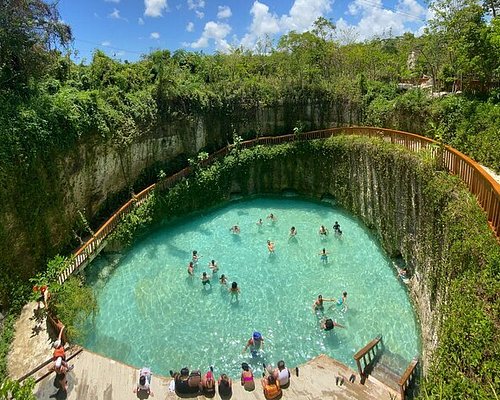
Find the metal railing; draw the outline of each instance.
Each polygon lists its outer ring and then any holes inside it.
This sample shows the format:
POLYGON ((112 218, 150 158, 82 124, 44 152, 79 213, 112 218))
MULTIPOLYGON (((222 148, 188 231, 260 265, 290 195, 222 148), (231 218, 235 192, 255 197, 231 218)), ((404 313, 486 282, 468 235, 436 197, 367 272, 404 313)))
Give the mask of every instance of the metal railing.
MULTIPOLYGON (((292 134, 273 137, 261 137, 239 143, 241 149, 253 147, 257 145, 271 145, 302 140, 324 139, 331 136, 344 135, 357 135, 373 137, 395 144, 401 145, 415 152, 430 148, 434 157, 451 173, 460 177, 465 183, 469 189, 477 198, 479 203, 486 213, 490 226, 500 240, 500 186, 478 163, 456 150, 448 146, 442 146, 432 139, 411 133, 382 128, 368 127, 341 127, 307 132, 296 135, 292 134)), ((92 259, 104 246, 106 237, 112 232, 121 219, 136 207, 143 203, 155 188, 164 190, 172 186, 191 173, 191 167, 187 167, 175 174, 156 183, 151 185, 132 198, 110 217, 92 237, 75 252, 68 267, 58 278, 61 285, 73 272, 78 270, 92 259)), ((229 145, 212 154, 201 163, 204 167, 217 159, 227 155, 235 145, 229 145)))

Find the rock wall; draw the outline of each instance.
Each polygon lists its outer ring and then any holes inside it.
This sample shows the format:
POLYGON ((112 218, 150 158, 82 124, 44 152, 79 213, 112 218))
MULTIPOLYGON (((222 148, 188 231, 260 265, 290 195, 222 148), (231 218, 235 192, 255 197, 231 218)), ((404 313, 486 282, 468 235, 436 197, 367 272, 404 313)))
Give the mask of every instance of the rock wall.
POLYGON ((437 218, 440 211, 427 193, 427 181, 433 174, 432 169, 426 170, 421 161, 411 154, 393 147, 379 149, 375 146, 365 143, 338 147, 332 152, 313 151, 302 154, 287 154, 268 161, 253 163, 246 172, 235 175, 230 186, 230 192, 241 194, 280 193, 291 189, 301 194, 321 198, 326 195, 332 196, 345 208, 361 218, 366 225, 374 230, 382 245, 391 257, 405 259, 411 275, 410 291, 421 327, 424 369, 426 369, 437 345, 437 334, 440 322, 439 307, 446 295, 447 276, 444 268, 438 269, 439 264, 447 262, 445 253, 448 243, 437 218))

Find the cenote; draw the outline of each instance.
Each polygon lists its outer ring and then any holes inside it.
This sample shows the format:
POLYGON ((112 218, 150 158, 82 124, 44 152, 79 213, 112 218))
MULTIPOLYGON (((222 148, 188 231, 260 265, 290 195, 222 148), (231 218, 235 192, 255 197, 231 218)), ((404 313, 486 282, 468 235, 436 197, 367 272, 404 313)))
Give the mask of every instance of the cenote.
POLYGON ((239 375, 241 361, 249 362, 258 373, 262 368, 262 363, 274 363, 281 358, 290 366, 301 365, 322 352, 354 368, 353 354, 378 335, 382 335, 387 350, 401 360, 408 362, 419 353, 419 334, 414 312, 405 286, 398 277, 393 264, 367 229, 353 216, 333 205, 297 198, 273 198, 261 197, 232 202, 222 207, 164 225, 150 232, 122 255, 117 263, 111 263, 109 255, 101 257, 86 269, 87 278, 96 290, 99 310, 82 344, 90 350, 137 367, 148 366, 161 375, 185 366, 204 370, 213 364, 219 372, 226 372, 234 377, 239 375), (322 315, 313 312, 312 305, 319 293, 328 298, 339 298, 344 290, 348 292, 348 309, 346 313, 333 303, 327 303, 323 313, 346 327, 329 332, 320 331, 319 324, 322 315), (256 359, 241 351, 254 330, 261 332, 265 340, 264 349, 256 359), (238 302, 232 302, 228 289, 217 282, 222 273, 231 281, 236 281, 241 290, 238 302), (219 273, 211 282, 211 289, 201 283, 202 272, 212 273, 207 265, 213 258, 219 266, 219 273), (194 249, 201 255, 193 278, 188 276, 187 267, 194 249), (332 226, 338 220, 344 233, 341 238, 334 236, 332 226), (318 234, 319 225, 325 225, 330 232, 326 240, 318 234), (329 253, 328 264, 322 263, 319 253, 324 247, 329 253), (276 249, 274 255, 268 254, 266 240, 274 241, 276 249), (230 227, 237 223, 241 229, 240 235, 231 234, 230 227), (289 231, 293 225, 297 230, 296 240, 289 240, 289 231), (278 218, 274 223, 266 218, 271 212, 278 218), (260 217, 264 220, 261 227, 256 224, 260 217))

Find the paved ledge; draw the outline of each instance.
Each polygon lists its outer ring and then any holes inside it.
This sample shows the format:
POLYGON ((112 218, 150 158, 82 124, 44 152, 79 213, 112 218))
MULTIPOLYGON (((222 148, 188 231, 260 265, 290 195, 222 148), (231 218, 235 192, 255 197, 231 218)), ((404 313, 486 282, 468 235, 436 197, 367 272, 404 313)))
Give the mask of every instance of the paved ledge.
MULTIPOLYGON (((60 399, 77 400, 119 400, 143 398, 149 398, 143 396, 139 397, 132 392, 137 382, 138 370, 130 366, 124 364, 84 350, 71 361, 76 366, 68 375, 69 388, 67 393, 57 390, 54 373, 38 383, 35 389, 35 396, 40 400, 60 399)), ((293 374, 289 388, 283 390, 283 399, 304 400, 344 399, 348 400, 353 399, 395 399, 399 395, 395 391, 371 377, 362 386, 357 375, 355 383, 349 383, 348 378, 355 372, 346 366, 325 355, 321 355, 299 367, 299 378, 293 374), (337 387, 335 380, 338 375, 344 376, 345 384, 337 387)), ((151 400, 160 399, 181 399, 168 390, 171 379, 155 375, 153 370, 153 387, 154 397, 150 396, 151 400)), ((256 389, 252 392, 246 392, 240 384, 238 379, 233 382, 233 394, 232 399, 237 400, 265 399, 261 387, 260 382, 256 382, 256 389)), ((191 398, 204 399, 203 394, 191 398)), ((217 393, 214 399, 221 399, 217 393)))

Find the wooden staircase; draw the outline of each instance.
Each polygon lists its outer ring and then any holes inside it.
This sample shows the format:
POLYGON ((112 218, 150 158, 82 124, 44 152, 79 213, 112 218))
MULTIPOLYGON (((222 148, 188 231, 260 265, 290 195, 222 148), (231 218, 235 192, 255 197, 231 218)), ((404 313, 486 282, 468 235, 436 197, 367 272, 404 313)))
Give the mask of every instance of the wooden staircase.
POLYGON ((381 335, 371 341, 353 356, 357 364, 362 385, 364 384, 369 375, 391 388, 400 393, 400 399, 403 400, 413 397, 416 379, 418 371, 417 368, 419 360, 416 356, 409 364, 399 355, 391 352, 384 346, 381 335))

